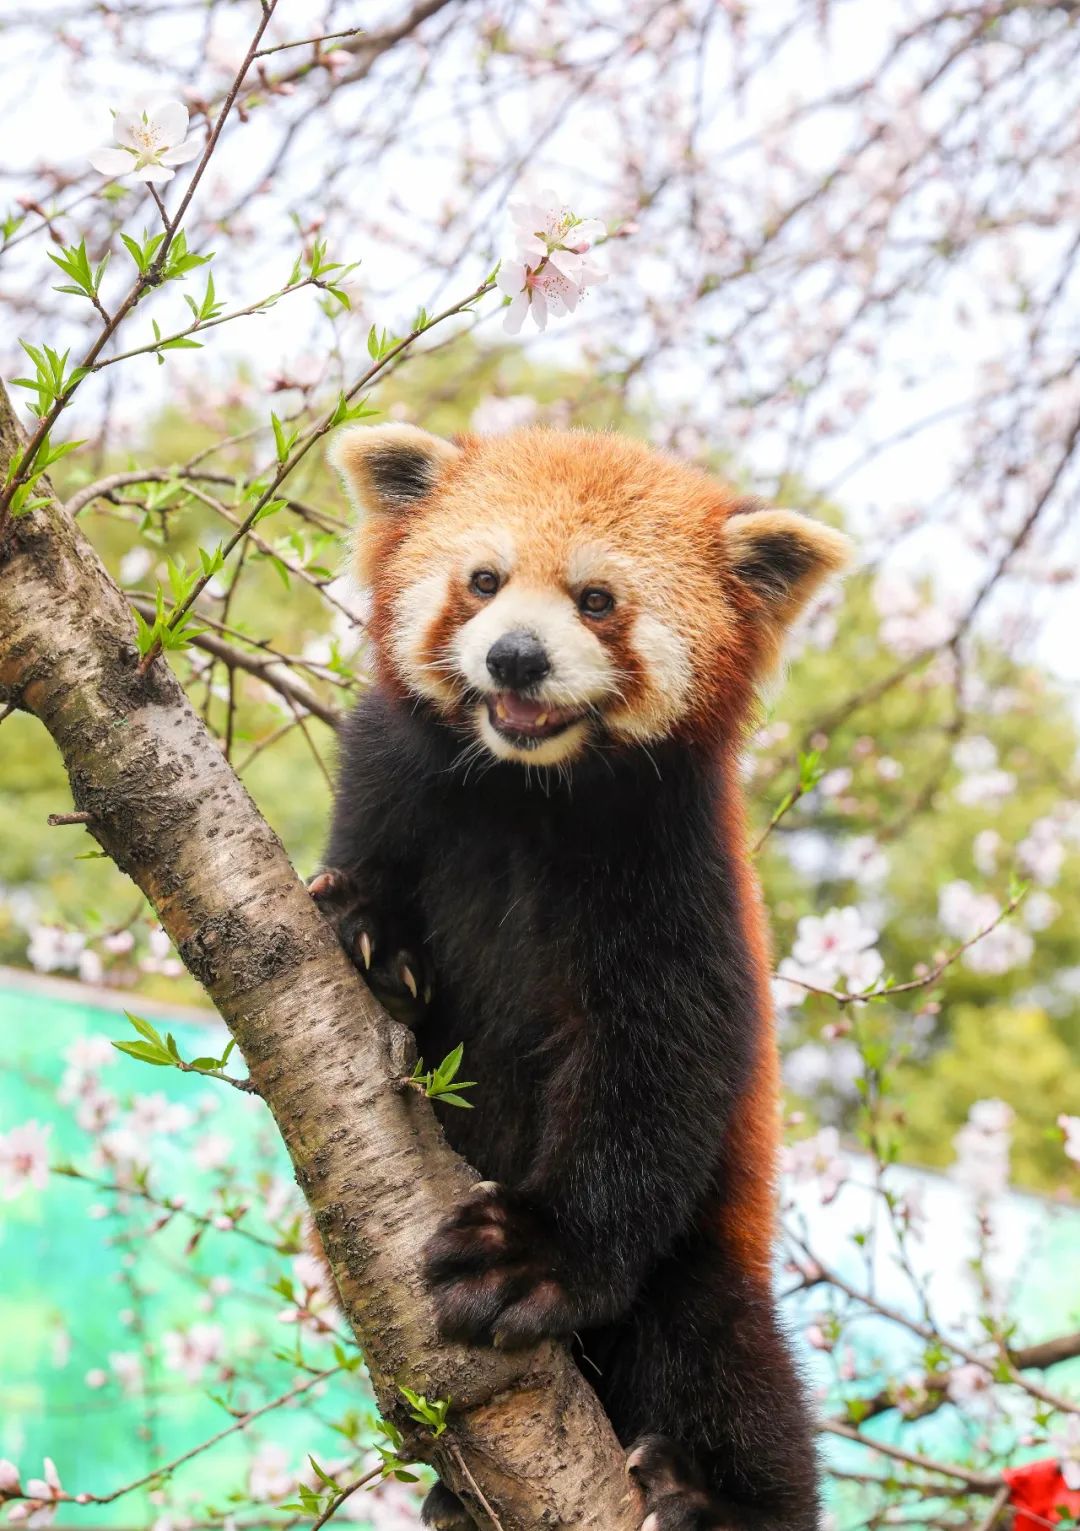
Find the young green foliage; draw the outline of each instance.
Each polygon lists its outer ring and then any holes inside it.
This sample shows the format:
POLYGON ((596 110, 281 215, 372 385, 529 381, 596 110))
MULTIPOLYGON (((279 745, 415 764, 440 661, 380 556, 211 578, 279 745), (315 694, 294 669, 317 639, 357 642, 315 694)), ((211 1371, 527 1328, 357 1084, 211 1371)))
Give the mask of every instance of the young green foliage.
POLYGON ((398 1390, 407 1403, 409 1416, 416 1422, 429 1428, 434 1438, 439 1438, 447 1429, 447 1417, 452 1401, 451 1397, 430 1402, 425 1396, 399 1384, 398 1390))
POLYGON ((406 1082, 429 1099, 465 1109, 472 1109, 472 1103, 463 1098, 459 1092, 476 1087, 476 1081, 462 1081, 457 1078, 463 1055, 463 1044, 459 1044, 442 1062, 437 1068, 424 1072, 422 1058, 418 1059, 412 1073, 406 1082))

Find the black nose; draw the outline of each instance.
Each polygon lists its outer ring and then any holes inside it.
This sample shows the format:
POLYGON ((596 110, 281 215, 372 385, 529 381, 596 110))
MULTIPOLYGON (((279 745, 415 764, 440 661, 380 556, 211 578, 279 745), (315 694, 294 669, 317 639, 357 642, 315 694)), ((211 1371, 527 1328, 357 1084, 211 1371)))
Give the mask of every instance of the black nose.
POLYGON ((524 689, 541 681, 550 671, 551 667, 546 651, 538 639, 530 632, 519 630, 504 634, 490 648, 486 657, 487 668, 498 685, 512 689, 524 689))

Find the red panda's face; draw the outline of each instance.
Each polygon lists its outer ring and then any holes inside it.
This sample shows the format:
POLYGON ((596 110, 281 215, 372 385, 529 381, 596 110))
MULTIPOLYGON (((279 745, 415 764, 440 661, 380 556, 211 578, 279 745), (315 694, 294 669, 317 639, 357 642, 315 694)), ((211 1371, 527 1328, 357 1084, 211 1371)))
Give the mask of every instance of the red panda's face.
POLYGON ((710 731, 742 720, 754 682, 775 658, 778 634, 824 576, 845 561, 845 538, 789 512, 738 512, 738 503, 710 479, 622 437, 536 431, 454 445, 407 426, 356 429, 342 436, 334 458, 364 515, 359 534, 358 571, 373 593, 372 634, 385 676, 401 690, 424 699, 482 752, 528 765, 561 766, 591 748, 647 747, 686 725, 710 731))

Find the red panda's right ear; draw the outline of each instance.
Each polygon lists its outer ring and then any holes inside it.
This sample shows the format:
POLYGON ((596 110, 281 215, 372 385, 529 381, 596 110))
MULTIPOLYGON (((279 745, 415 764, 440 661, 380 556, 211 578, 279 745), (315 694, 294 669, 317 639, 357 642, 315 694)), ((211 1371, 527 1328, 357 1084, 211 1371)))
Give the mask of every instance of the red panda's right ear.
POLYGON ((446 467, 460 457, 460 448, 413 425, 401 422, 371 427, 359 426, 339 432, 328 454, 329 462, 339 473, 360 516, 382 516, 402 513, 431 493, 446 467))

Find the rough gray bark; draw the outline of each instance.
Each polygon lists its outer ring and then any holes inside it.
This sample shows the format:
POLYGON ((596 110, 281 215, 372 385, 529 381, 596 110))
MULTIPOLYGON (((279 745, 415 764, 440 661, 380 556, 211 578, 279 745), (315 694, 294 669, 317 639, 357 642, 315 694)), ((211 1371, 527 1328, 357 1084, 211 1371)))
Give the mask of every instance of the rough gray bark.
MULTIPOLYGON (((595 1396, 562 1348, 550 1345, 517 1356, 447 1345, 438 1337, 419 1276, 421 1247, 440 1217, 470 1183, 471 1171, 447 1146, 428 1101, 394 1086, 411 1061, 412 1038, 375 1004, 296 877, 283 851, 162 659, 140 677, 133 625, 124 599, 74 522, 57 502, 12 524, 0 553, 0 699, 37 715, 63 754, 75 802, 99 844, 147 895, 186 964, 219 1009, 278 1125, 334 1269, 345 1312, 365 1355, 381 1409, 415 1441, 416 1431, 402 1411, 397 1383, 454 1403, 451 1428, 429 1455, 443 1476, 468 1502, 478 1524, 513 1531, 578 1527, 631 1531, 638 1525, 617 1443, 595 1396), (477 1487, 498 1519, 481 1508, 477 1487)), ((20 437, 8 400, 0 385, 0 477, 20 437)))

